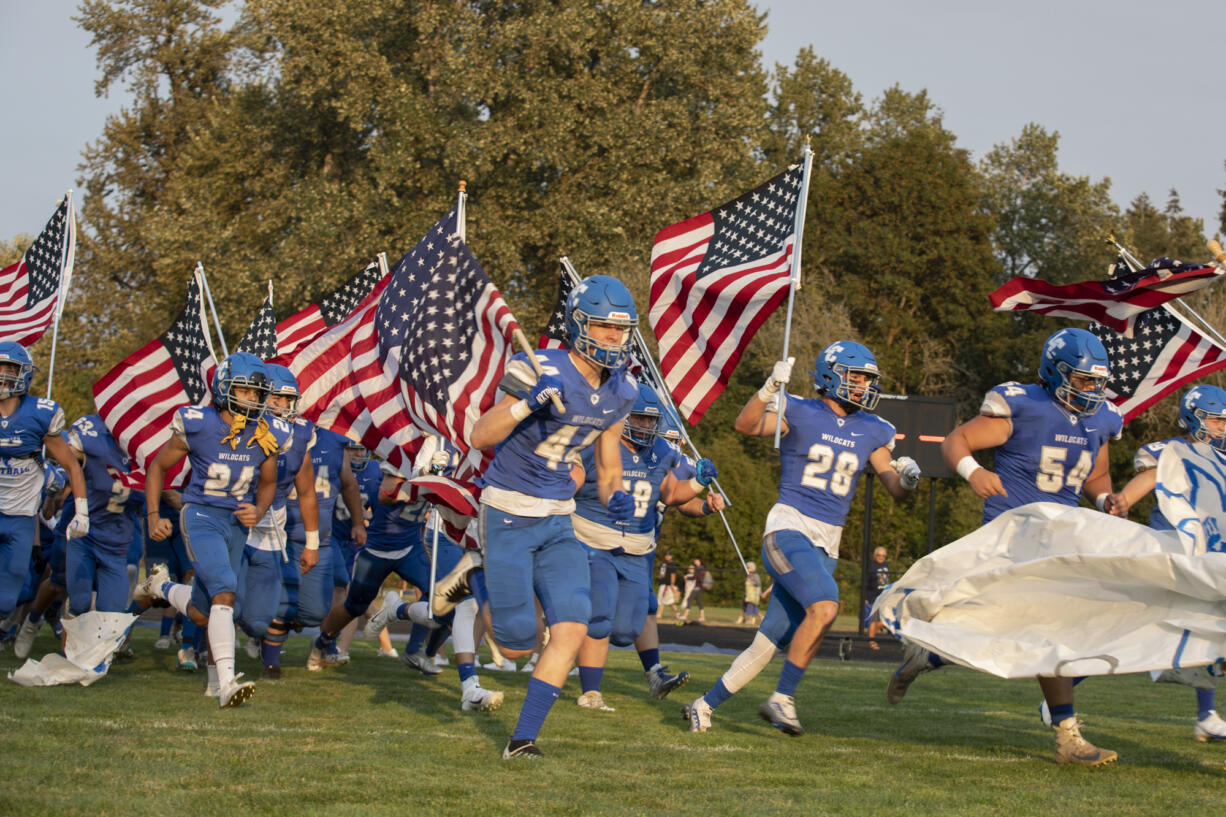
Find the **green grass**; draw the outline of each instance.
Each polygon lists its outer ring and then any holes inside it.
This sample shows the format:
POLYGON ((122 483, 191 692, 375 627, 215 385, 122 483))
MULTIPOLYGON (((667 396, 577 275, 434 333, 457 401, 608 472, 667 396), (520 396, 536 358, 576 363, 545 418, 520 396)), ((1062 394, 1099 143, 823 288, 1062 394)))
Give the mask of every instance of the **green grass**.
MULTIPOLYGON (((138 655, 91 687, 24 688, 0 683, 0 814, 201 815, 212 814, 391 815, 807 815, 1157 815, 1216 809, 1220 803, 1226 747, 1192 742, 1193 691, 1134 677, 1093 679, 1078 688, 1079 711, 1088 721, 1086 736, 1121 753, 1120 763, 1096 770, 1055 765, 1050 732, 1037 721, 1038 688, 1032 681, 1005 682, 958 668, 924 675, 898 708, 884 703, 887 665, 820 661, 811 667, 797 700, 806 736, 789 739, 757 718, 756 709, 777 680, 780 659, 716 714, 712 732, 692 736, 679 716, 680 705, 706 689, 729 665, 728 655, 668 654, 673 669, 690 669, 695 679, 666 702, 650 702, 634 652, 614 651, 605 680, 605 698, 618 712, 600 713, 576 708, 577 678, 570 678, 542 733, 543 762, 503 762, 499 757, 522 703, 527 674, 485 672, 485 686, 507 691, 507 704, 496 713, 461 713, 454 666, 432 680, 409 672, 398 661, 376 658, 370 645, 355 641, 353 664, 316 675, 305 672, 306 638, 291 638, 282 683, 261 682, 250 705, 224 712, 202 696, 203 676, 173 672, 173 653, 152 650, 153 629, 138 628, 134 642, 138 655)), ((35 656, 55 646, 45 631, 35 644, 35 656)), ((0 656, 0 670, 18 663, 9 650, 0 656)), ((240 671, 258 672, 240 650, 240 671)))

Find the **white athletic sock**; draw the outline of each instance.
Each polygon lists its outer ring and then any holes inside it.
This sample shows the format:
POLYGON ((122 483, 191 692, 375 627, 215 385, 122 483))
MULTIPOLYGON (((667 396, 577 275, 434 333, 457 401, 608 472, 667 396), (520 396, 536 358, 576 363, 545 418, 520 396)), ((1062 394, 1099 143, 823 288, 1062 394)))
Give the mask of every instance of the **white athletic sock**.
POLYGON ((235 645, 233 607, 228 605, 214 604, 210 608, 208 627, 208 637, 212 662, 216 665, 219 685, 223 688, 231 684, 234 679, 234 659, 235 645))
POLYGON ((182 584, 170 583, 169 589, 164 594, 165 600, 181 614, 187 617, 192 591, 191 586, 182 584))
POLYGON ((722 677, 723 682, 728 691, 734 693, 738 691, 751 681, 768 665, 774 654, 776 647, 762 632, 757 632, 751 645, 738 655, 727 672, 722 677))
POLYGON ((455 608, 452 630, 453 647, 455 654, 466 653, 476 654, 475 624, 478 610, 475 599, 468 597, 455 608))

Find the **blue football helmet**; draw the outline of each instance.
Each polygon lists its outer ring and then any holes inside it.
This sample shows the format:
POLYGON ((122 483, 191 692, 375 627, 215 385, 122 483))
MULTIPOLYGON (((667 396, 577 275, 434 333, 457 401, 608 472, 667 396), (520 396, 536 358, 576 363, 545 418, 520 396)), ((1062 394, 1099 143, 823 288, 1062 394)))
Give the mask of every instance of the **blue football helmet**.
POLYGON ((359 473, 365 469, 371 459, 371 455, 370 451, 360 444, 352 441, 346 443, 345 447, 349 454, 349 458, 351 470, 355 475, 359 473))
POLYGON ((6 399, 13 396, 19 396, 28 393, 32 381, 34 369, 32 360, 27 350, 21 344, 14 341, 0 342, 0 364, 9 364, 17 367, 16 371, 0 371, 0 399, 6 399))
POLYGON ((293 419, 298 416, 298 402, 301 395, 296 378, 290 369, 280 364, 264 363, 269 383, 269 396, 277 395, 290 398, 290 404, 288 408, 272 412, 283 419, 293 419))
POLYGON ((642 449, 651 446, 659 434, 663 419, 663 411, 658 395, 650 386, 639 382, 637 399, 624 423, 622 437, 642 449))
POLYGON ((1204 421, 1208 419, 1214 419, 1226 422, 1226 390, 1212 385, 1198 385, 1187 392, 1181 400, 1178 424, 1195 441, 1208 443, 1217 449, 1226 451, 1226 428, 1216 432, 1209 429, 1204 421))
POLYGON ((874 355, 864 345, 851 341, 838 341, 829 345, 818 354, 815 364, 814 384, 819 396, 832 398, 853 410, 862 409, 873 412, 881 394, 878 382, 880 375, 874 355), (854 384, 848 379, 851 373, 860 373, 868 379, 865 384, 854 384))
POLYGON ((679 445, 681 441, 681 434, 671 415, 667 414, 661 420, 659 433, 668 441, 679 445))
POLYGON ((569 294, 566 312, 566 326, 569 336, 571 349, 599 367, 616 369, 629 360, 632 330, 637 324, 637 313, 631 293, 619 280, 608 276, 596 275, 582 280, 569 294), (606 344, 596 341, 590 334, 590 323, 602 323, 623 327, 621 342, 614 344, 606 344))
POLYGON ((1085 329, 1070 328, 1059 330, 1051 335, 1044 344, 1038 371, 1041 385, 1056 400, 1070 410, 1083 415, 1095 412, 1105 399, 1104 390, 1110 375, 1109 359, 1104 345, 1095 335, 1085 329), (1075 374, 1093 380, 1089 389, 1076 389, 1070 380, 1075 374))
POLYGON ((222 360, 216 368, 211 383, 211 388, 216 406, 237 415, 241 415, 250 419, 259 417, 264 409, 264 402, 269 390, 269 381, 265 364, 257 357, 249 353, 237 352, 222 360), (239 399, 231 393, 235 386, 255 389, 258 394, 258 401, 239 399))

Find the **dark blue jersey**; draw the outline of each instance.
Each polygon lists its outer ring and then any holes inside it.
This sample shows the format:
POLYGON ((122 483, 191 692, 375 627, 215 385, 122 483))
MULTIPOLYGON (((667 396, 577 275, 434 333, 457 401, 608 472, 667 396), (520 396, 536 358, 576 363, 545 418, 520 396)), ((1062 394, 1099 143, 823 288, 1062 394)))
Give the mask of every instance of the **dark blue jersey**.
MULTIPOLYGON (((172 432, 183 441, 189 450, 188 458, 192 467, 190 480, 183 493, 183 503, 199 504, 234 510, 240 503, 253 503, 260 468, 268 455, 252 439, 257 424, 250 422, 240 435, 236 446, 221 442, 231 431, 214 406, 201 407, 183 407, 177 410, 172 419, 172 432)), ((277 443, 277 452, 285 450, 292 438, 291 427, 280 418, 267 418, 267 424, 277 443)))
POLYGON ((118 546, 127 544, 133 537, 133 517, 144 503, 144 491, 131 491, 121 476, 130 472, 130 460, 119 447, 98 414, 82 416, 73 423, 68 433, 69 446, 84 455, 83 472, 89 509, 91 537, 105 544, 118 546))
MULTIPOLYGON (((319 518, 321 522, 332 516, 338 501, 341 485, 341 472, 347 438, 332 431, 315 427, 315 439, 310 452, 314 476, 314 488, 318 505, 319 518)), ((291 486, 287 511, 287 529, 293 532, 296 540, 304 528, 295 490, 291 486)))
POLYGON ((682 459, 680 453, 665 440, 657 439, 652 447, 641 449, 620 443, 624 489, 635 500, 635 512, 631 520, 619 521, 613 519, 598 496, 594 448, 585 449, 581 459, 588 479, 576 494, 575 531, 582 542, 600 549, 625 548, 627 552, 639 554, 648 552, 654 547, 660 514, 658 510, 661 485, 682 459))

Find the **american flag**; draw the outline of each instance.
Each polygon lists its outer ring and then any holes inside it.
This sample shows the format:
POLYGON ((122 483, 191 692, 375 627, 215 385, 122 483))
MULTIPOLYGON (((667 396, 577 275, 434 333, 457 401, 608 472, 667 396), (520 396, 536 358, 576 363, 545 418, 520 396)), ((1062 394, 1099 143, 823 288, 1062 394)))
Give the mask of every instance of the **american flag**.
POLYGON ((805 194, 803 164, 797 164, 755 189, 718 208, 660 230, 652 248, 649 319, 661 351, 661 371, 682 415, 692 424, 697 422, 725 387, 744 350, 762 323, 786 297, 796 239, 797 213, 805 194))
POLYGON ((1111 368, 1111 376, 1106 388, 1107 397, 1123 412, 1125 422, 1132 420, 1150 406, 1186 383, 1226 367, 1226 349, 1200 332, 1164 305, 1143 313, 1136 318, 1132 337, 1127 337, 1097 323, 1091 324, 1090 330, 1102 340, 1107 350, 1111 368))
POLYGON ((538 348, 545 349, 563 349, 568 348, 569 335, 566 328, 566 307, 575 282, 570 272, 563 264, 560 269, 558 288, 558 295, 549 322, 539 338, 538 348))
POLYGON ((995 311, 1031 311, 1050 316, 1092 320, 1124 334, 1130 333, 1137 316, 1166 302, 1204 287, 1216 281, 1224 272, 1213 266, 1183 263, 1164 257, 1153 260, 1145 269, 1120 273, 1118 266, 1115 276, 1106 281, 1091 281, 1065 285, 1054 285, 1042 280, 1022 277, 1012 279, 989 296, 995 311))
MULTIPOLYGON (((481 471, 493 454, 473 449, 469 443, 472 427, 483 412, 494 404, 517 324, 501 296, 456 230, 456 210, 452 210, 397 265, 375 316, 381 376, 363 379, 361 390, 367 405, 394 406, 387 384, 394 383, 400 398, 420 433, 440 433, 458 449, 463 457, 459 477, 481 471)), ((387 422, 372 409, 377 422, 387 422)))
POLYGON ((251 353, 263 360, 270 360, 278 353, 277 344, 278 333, 273 306, 273 298, 272 285, 270 281, 268 294, 255 317, 234 351, 251 353))
POLYGON ((343 285, 318 301, 276 325, 276 342, 278 355, 288 358, 304 348, 329 329, 345 321, 385 278, 377 261, 373 261, 343 285))
POLYGON ((430 502, 438 510, 444 533, 454 542, 466 546, 475 546, 475 541, 465 535, 469 522, 477 516, 480 498, 480 489, 473 482, 440 475, 421 475, 408 481, 410 498, 414 501, 421 499, 430 502))
POLYGON ((71 277, 75 254, 76 224, 70 197, 65 196, 40 234, 18 262, 0 271, 0 341, 15 341, 27 347, 35 343, 55 320, 61 291, 66 291, 71 277))
MULTIPOLYGON (((93 395, 98 412, 121 448, 130 458, 141 483, 153 458, 170 437, 170 423, 174 410, 182 406, 207 404, 209 391, 202 374, 205 365, 215 354, 207 331, 199 271, 194 273, 188 288, 185 306, 171 325, 163 334, 126 358, 93 385, 93 395)), ((185 459, 176 471, 167 475, 167 486, 182 486, 187 472, 185 459)))

